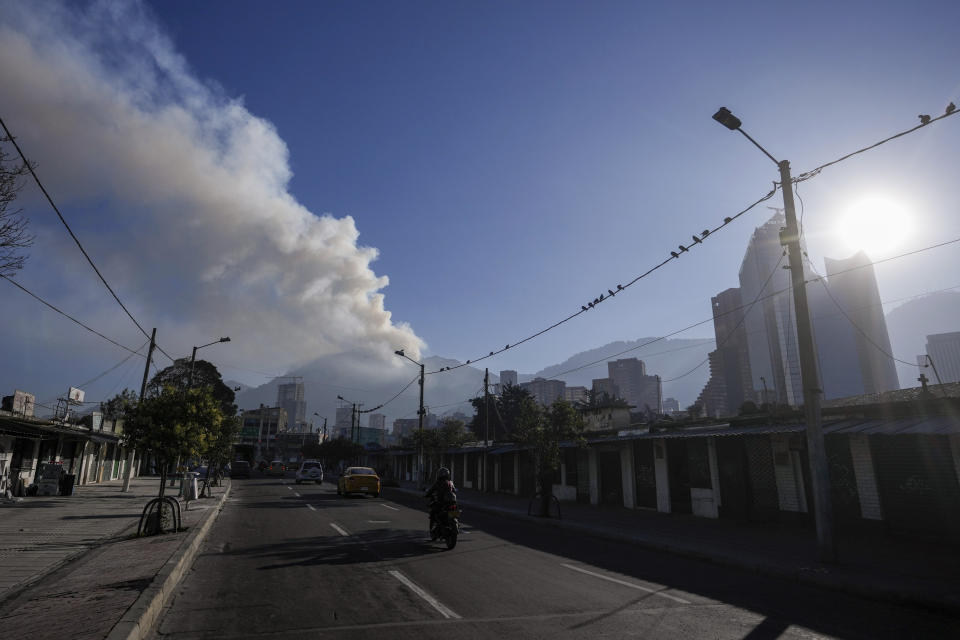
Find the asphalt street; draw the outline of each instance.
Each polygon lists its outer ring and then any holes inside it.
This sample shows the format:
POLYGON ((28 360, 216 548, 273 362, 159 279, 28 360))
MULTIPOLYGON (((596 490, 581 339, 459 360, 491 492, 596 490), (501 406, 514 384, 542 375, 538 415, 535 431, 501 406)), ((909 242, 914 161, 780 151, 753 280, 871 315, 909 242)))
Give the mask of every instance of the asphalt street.
POLYGON ((295 485, 292 478, 257 478, 234 481, 233 491, 194 564, 157 627, 156 638, 627 638, 730 638, 756 640, 779 638, 960 638, 960 621, 931 612, 882 604, 708 563, 569 533, 549 527, 481 513, 463 513, 464 532, 454 550, 429 540, 425 500, 387 488, 382 497, 337 497, 334 484, 295 485))

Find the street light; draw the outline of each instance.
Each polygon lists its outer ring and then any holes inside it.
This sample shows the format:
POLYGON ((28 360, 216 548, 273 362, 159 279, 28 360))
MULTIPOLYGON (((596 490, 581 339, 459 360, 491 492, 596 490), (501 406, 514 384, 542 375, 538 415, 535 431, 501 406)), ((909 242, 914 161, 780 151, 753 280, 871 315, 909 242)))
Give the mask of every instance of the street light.
POLYGON ((423 474, 423 423, 425 411, 424 410, 424 387, 425 365, 411 358, 405 354, 403 349, 395 350, 395 354, 402 357, 419 366, 420 370, 419 383, 420 392, 419 397, 419 409, 418 414, 419 418, 418 435, 418 459, 417 478, 418 484, 421 489, 424 487, 423 474))
POLYGON ((231 341, 229 337, 221 337, 221 338, 210 343, 198 346, 194 346, 193 348, 190 365, 190 371, 188 388, 192 388, 194 372, 194 365, 197 351, 202 348, 215 344, 229 342, 231 341))
POLYGON ((795 210, 789 160, 779 161, 741 128, 742 121, 722 106, 712 117, 728 129, 740 132, 778 166, 783 197, 786 227, 780 231, 781 246, 787 246, 793 291, 806 424, 806 436, 811 464, 815 517, 820 561, 834 563, 837 559, 834 543, 832 512, 829 479, 821 421, 820 388, 808 306, 803 265, 803 258, 795 210))
POLYGON ((354 423, 356 420, 356 442, 359 442, 360 438, 359 414, 358 407, 363 405, 363 403, 356 403, 346 399, 339 394, 336 398, 351 405, 351 427, 350 438, 351 442, 354 442, 354 423))

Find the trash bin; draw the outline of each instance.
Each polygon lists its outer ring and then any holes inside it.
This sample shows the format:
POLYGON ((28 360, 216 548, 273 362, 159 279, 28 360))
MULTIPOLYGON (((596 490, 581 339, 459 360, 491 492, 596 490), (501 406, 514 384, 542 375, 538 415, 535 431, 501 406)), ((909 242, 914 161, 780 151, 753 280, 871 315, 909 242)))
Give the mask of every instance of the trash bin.
POLYGON ((185 491, 184 496, 186 500, 198 500, 198 483, 197 479, 200 474, 195 472, 186 472, 184 475, 184 483, 185 491))
POLYGON ((60 485, 60 495, 65 496, 69 496, 73 495, 74 486, 76 478, 76 474, 63 474, 60 485))

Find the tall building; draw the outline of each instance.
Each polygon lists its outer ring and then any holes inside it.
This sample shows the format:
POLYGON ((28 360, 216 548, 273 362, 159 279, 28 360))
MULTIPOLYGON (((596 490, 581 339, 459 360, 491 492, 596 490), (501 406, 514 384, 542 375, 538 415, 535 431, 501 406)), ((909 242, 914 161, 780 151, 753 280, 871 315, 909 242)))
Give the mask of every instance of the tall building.
POLYGON ((587 388, 583 386, 573 386, 571 387, 566 387, 564 393, 564 399, 571 403, 587 403, 588 399, 587 388))
MULTIPOLYGON (((954 382, 960 382, 960 332, 950 332, 952 333, 934 334, 927 336, 926 352, 933 361, 936 372, 943 383, 954 382)), ((936 377, 931 378, 936 382, 936 377)))
POLYGON ((744 308, 740 288, 730 288, 711 298, 715 338, 717 349, 709 353, 710 377, 698 399, 708 416, 736 415, 744 401, 757 399, 752 382, 747 334, 744 324, 744 308))
POLYGON ((664 413, 679 412, 680 408, 678 400, 672 397, 668 397, 663 400, 662 407, 664 413))
POLYGON ((591 389, 596 396, 601 397, 606 394, 612 398, 616 398, 620 397, 620 391, 616 384, 609 378, 603 378, 599 379, 593 379, 591 389))
POLYGON ((608 372, 608 378, 617 389, 620 397, 639 409, 660 413, 662 408, 661 385, 659 376, 647 375, 644 362, 636 358, 629 358, 607 362, 608 372))
POLYGON ((351 405, 336 408, 336 419, 331 434, 331 438, 346 438, 348 439, 352 437, 353 423, 353 410, 351 405))
POLYGON ((393 421, 393 434, 398 440, 411 435, 419 429, 419 418, 400 418, 393 421))
POLYGON ((803 397, 796 329, 796 322, 790 285, 790 272, 780 267, 788 264, 779 236, 781 230, 785 225, 785 218, 779 211, 765 223, 754 230, 739 271, 740 293, 743 304, 748 305, 744 312, 744 324, 752 387, 757 390, 766 388, 768 396, 760 400, 799 406, 803 403, 803 397))
POLYGON ((874 270, 868 257, 862 251, 847 259, 825 259, 827 278, 807 285, 807 290, 819 365, 820 380, 825 399, 829 399, 896 390, 900 388, 887 329, 874 270))
POLYGON ((518 373, 514 370, 503 370, 499 372, 499 377, 500 381, 499 384, 503 387, 509 385, 517 386, 518 382, 518 373))
POLYGON ((564 397, 564 391, 566 386, 565 382, 558 380, 547 380, 539 377, 529 382, 522 383, 520 386, 528 391, 538 403, 544 406, 550 406, 555 401, 564 397))
POLYGON ((286 410, 281 407, 266 407, 262 404, 258 409, 241 411, 241 431, 240 438, 241 444, 253 445, 255 458, 259 460, 277 455, 277 439, 279 434, 287 431, 288 418, 286 410))
POLYGON ((369 428, 376 429, 385 429, 385 425, 386 417, 384 414, 377 413, 373 413, 369 415, 369 428))
POLYGON ((292 383, 278 385, 278 390, 276 406, 282 407, 286 410, 288 418, 288 423, 293 430, 298 430, 306 421, 306 407, 304 391, 304 386, 302 382, 296 381, 292 383))

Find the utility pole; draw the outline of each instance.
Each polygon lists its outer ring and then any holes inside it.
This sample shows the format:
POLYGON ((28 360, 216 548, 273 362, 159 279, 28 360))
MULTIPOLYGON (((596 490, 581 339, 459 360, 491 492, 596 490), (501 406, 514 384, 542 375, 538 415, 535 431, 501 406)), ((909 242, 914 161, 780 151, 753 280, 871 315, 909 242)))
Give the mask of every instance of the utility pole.
POLYGON ((482 483, 483 491, 488 491, 486 474, 487 470, 487 449, 489 445, 489 394, 488 390, 489 382, 489 369, 485 367, 484 388, 484 445, 483 466, 482 483))
MULTIPOLYGON (((139 399, 139 403, 142 403, 146 389, 152 357, 156 344, 156 328, 153 328, 143 376, 139 399)), ((128 453, 128 457, 123 480, 122 492, 129 492, 133 466, 135 462, 135 450, 132 446, 128 453)))
POLYGON ((419 394, 419 423, 418 430, 419 434, 418 443, 418 475, 419 487, 422 491, 424 487, 423 467, 424 465, 423 454, 423 439, 424 403, 424 386, 425 368, 423 363, 420 363, 419 394))
POLYGON ((815 349, 813 341, 803 265, 804 261, 796 216, 789 160, 778 161, 784 202, 786 227, 780 232, 781 244, 787 247, 791 274, 804 401, 807 444, 811 469, 819 559, 827 563, 837 563, 837 558, 834 537, 834 528, 829 473, 822 430, 821 393, 815 349))
POLYGON ((742 122, 725 107, 721 108, 711 117, 729 130, 738 131, 778 166, 783 197, 786 227, 780 233, 780 243, 787 248, 793 295, 804 402, 807 444, 811 469, 819 559, 827 563, 836 563, 837 559, 835 546, 829 475, 821 422, 820 387, 816 355, 813 341, 803 265, 804 261, 796 216, 789 160, 779 161, 741 128, 742 122))

